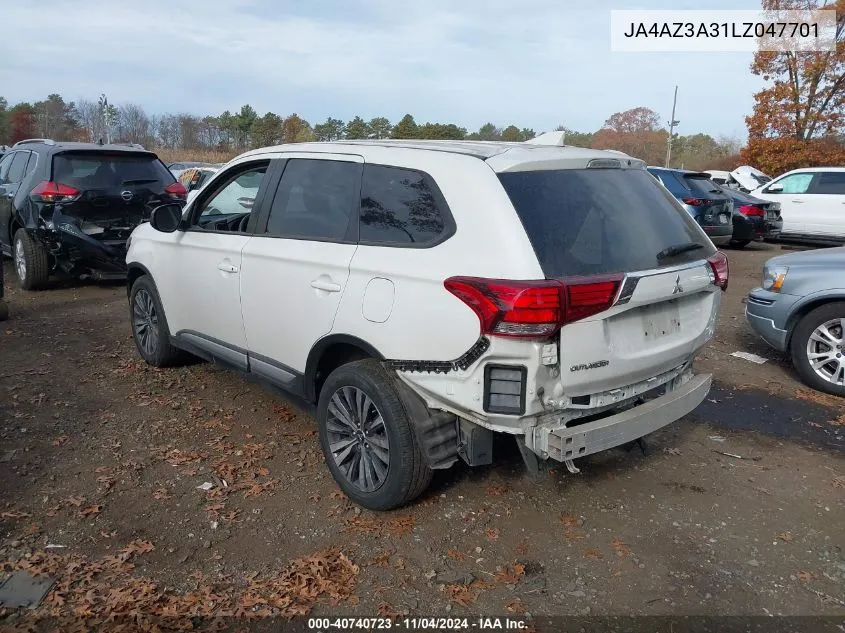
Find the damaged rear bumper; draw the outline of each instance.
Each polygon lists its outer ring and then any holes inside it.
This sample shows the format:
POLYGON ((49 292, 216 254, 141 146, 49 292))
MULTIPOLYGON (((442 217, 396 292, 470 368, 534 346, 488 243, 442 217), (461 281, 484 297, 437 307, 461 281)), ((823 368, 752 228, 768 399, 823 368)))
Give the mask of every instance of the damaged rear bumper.
POLYGON ((57 267, 69 273, 83 271, 88 271, 108 277, 119 277, 126 275, 126 262, 125 264, 127 238, 122 235, 109 236, 100 234, 97 238, 88 234, 74 222, 64 220, 55 216, 51 226, 44 226, 35 231, 37 238, 49 251, 55 259, 57 267))
POLYGON ((662 395, 614 414, 591 421, 571 420, 567 421, 562 412, 558 417, 548 415, 541 424, 528 430, 525 436, 525 445, 542 458, 549 458, 562 462, 572 460, 632 442, 664 427, 691 412, 704 400, 710 389, 712 378, 710 374, 695 375, 689 371, 680 375, 666 386, 666 392, 662 395))

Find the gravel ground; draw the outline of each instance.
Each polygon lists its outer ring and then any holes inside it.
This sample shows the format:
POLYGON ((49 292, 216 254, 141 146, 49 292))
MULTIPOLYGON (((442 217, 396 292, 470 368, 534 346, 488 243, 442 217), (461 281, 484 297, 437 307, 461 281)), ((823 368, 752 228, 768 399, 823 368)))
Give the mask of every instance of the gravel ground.
POLYGON ((0 577, 18 568, 51 575, 59 582, 37 612, 0 611, 0 622, 13 627, 51 614, 93 618, 144 613, 171 615, 357 614, 362 616, 511 614, 550 615, 845 615, 845 480, 843 402, 801 386, 787 362, 754 338, 743 320, 743 297, 757 283, 763 262, 781 247, 754 244, 742 251, 730 251, 731 277, 716 336, 697 362, 699 371, 714 372, 715 388, 706 402, 691 415, 648 439, 648 452, 614 450, 579 461, 580 476, 558 469, 540 484, 528 480, 515 445, 505 437, 495 444, 496 466, 472 469, 463 465, 437 475, 429 492, 411 507, 383 515, 359 510, 342 497, 323 464, 313 420, 294 403, 209 363, 158 371, 139 362, 130 334, 125 289, 120 285, 61 284, 37 294, 8 289, 12 319, 0 325, 0 577), (770 358, 763 366, 728 356, 736 349, 770 358))

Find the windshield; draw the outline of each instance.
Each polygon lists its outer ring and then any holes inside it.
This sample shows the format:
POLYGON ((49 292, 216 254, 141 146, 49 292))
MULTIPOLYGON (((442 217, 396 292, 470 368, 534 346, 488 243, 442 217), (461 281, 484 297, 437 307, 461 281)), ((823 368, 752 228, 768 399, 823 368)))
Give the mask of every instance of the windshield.
POLYGON ((645 170, 627 169, 578 169, 574 170, 550 170, 503 173, 499 175, 533 246, 545 275, 550 278, 638 271, 676 265, 705 258, 716 252, 707 237, 690 216, 645 170), (675 248, 689 243, 700 244, 701 248, 687 250, 675 248))

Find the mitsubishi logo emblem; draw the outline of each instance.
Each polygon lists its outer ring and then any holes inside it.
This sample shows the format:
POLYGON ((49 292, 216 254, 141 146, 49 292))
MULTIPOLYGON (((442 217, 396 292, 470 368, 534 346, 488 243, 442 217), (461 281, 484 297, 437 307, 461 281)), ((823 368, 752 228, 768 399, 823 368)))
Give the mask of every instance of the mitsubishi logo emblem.
POLYGON ((675 286, 672 293, 674 295, 683 293, 683 287, 680 282, 680 275, 677 275, 675 286))

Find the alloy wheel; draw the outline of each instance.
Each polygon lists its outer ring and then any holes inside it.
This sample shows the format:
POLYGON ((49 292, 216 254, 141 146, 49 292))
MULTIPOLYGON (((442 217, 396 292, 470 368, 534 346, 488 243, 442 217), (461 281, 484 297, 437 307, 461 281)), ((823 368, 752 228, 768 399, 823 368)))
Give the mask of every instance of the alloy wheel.
POLYGON ((837 318, 826 322, 816 327, 811 334, 807 342, 806 351, 810 366, 817 375, 827 382, 840 386, 845 386, 845 354, 843 338, 845 334, 845 318, 837 318))
POLYGON ((133 304, 133 327, 138 343, 146 355, 151 356, 155 354, 158 344, 158 317, 156 308, 152 297, 146 289, 140 289, 135 294, 133 304))
POLYGON ((14 261, 16 272, 20 281, 23 281, 26 277, 27 267, 23 241, 19 239, 15 243, 14 261))
POLYGON ((332 396, 328 405, 327 434, 330 451, 333 459, 339 470, 349 483, 363 492, 371 493, 382 486, 387 477, 390 461, 389 443, 386 426, 382 416, 372 399, 362 390, 352 386, 345 386, 337 390, 332 396))

